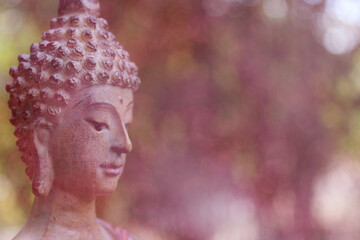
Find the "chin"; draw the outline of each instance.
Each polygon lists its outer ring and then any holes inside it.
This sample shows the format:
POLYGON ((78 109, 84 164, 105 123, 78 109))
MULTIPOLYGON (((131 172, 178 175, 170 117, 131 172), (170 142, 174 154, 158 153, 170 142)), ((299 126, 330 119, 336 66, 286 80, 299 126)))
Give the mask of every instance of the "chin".
POLYGON ((117 185, 117 180, 116 183, 110 183, 102 184, 102 185, 97 187, 95 193, 96 191, 96 195, 99 196, 108 195, 112 193, 116 190, 118 183, 117 185))

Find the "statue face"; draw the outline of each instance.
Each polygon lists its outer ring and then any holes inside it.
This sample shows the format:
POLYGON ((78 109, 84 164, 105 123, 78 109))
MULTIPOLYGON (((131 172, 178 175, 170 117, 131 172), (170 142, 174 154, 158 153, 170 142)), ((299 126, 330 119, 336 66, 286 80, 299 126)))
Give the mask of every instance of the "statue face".
POLYGON ((53 164, 54 172, 54 178, 53 187, 62 189, 84 197, 92 197, 110 193, 116 189, 117 183, 124 169, 126 154, 131 151, 131 144, 126 127, 132 120, 133 98, 133 94, 131 90, 112 86, 95 86, 81 90, 71 98, 71 103, 64 109, 57 126, 50 137, 50 153, 53 164))

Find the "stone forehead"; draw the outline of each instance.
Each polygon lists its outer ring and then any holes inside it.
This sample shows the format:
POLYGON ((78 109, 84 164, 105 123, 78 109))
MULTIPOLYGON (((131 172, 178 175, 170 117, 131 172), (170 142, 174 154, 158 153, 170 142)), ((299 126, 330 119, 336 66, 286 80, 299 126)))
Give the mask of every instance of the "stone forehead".
POLYGON ((85 101, 89 103, 102 102, 107 102, 112 104, 121 105, 127 105, 133 101, 133 93, 131 89, 122 88, 114 86, 104 85, 100 86, 94 86, 86 88, 74 94, 72 101, 70 104, 70 107, 80 101, 85 101))

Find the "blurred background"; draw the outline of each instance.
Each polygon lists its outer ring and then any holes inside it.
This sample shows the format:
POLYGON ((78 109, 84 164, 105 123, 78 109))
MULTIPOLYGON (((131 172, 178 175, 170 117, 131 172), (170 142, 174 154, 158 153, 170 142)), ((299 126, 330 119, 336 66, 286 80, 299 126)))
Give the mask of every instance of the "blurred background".
MULTIPOLYGON (((109 222, 128 228, 146 240, 356 240, 360 233, 360 119, 360 0, 189 0, 175 1, 153 0, 101 0, 102 16, 108 20, 111 30, 139 67, 142 84, 136 94, 135 121, 129 129, 134 146, 116 193, 98 200, 98 215, 109 222)), ((0 5, 0 231, 1 239, 11 239, 26 221, 32 204, 31 186, 24 172, 25 166, 15 145, 14 129, 9 122, 10 112, 7 107, 6 82, 11 81, 7 70, 13 65, 17 65, 17 54, 28 53, 31 42, 39 42, 41 33, 49 28, 49 20, 57 15, 57 1, 25 0, 1 0, 0 5)))

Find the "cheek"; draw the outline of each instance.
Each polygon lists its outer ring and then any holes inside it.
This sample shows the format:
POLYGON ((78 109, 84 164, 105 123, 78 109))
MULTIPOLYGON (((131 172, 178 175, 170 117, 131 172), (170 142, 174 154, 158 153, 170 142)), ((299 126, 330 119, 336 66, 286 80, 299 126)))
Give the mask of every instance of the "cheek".
POLYGON ((55 169, 59 170, 63 170, 63 173, 70 173, 81 172, 82 175, 87 174, 92 174, 105 158, 108 153, 108 140, 106 134, 96 132, 86 124, 81 123, 70 126, 58 131, 62 134, 57 137, 58 141, 55 147, 56 151, 56 156, 58 156, 55 162, 55 169))

